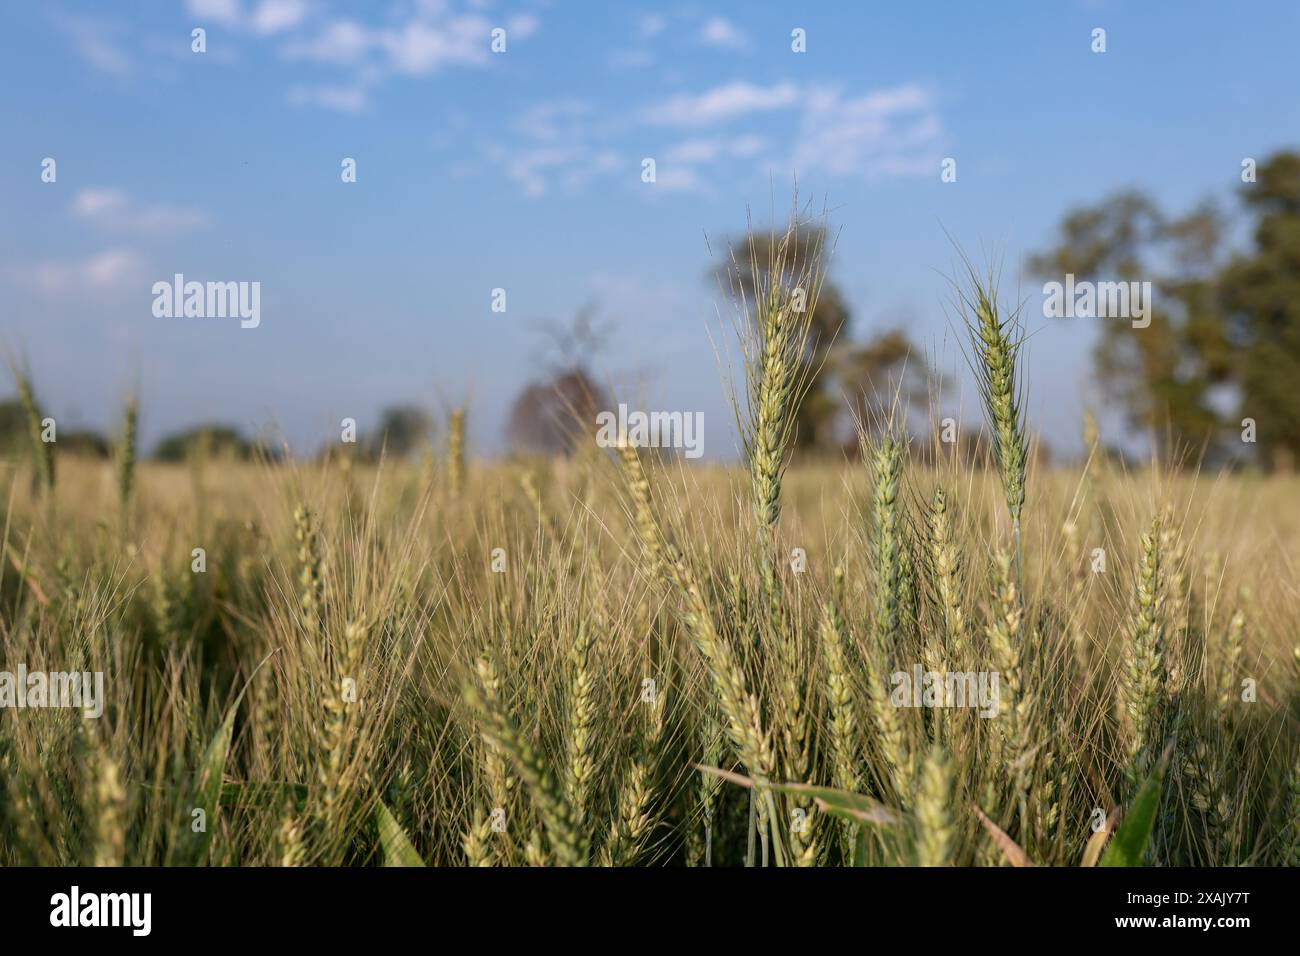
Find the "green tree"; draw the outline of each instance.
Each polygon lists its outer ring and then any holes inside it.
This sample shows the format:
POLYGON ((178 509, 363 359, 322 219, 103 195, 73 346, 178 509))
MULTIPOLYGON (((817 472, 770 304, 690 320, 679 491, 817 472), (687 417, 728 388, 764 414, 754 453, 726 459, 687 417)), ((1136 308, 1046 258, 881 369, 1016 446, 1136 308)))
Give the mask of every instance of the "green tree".
POLYGON ((1221 278, 1222 304, 1228 318, 1228 332, 1237 348, 1234 370, 1240 393, 1240 418, 1254 418, 1261 462, 1274 467, 1293 468, 1300 454, 1300 153, 1284 152, 1274 156, 1257 169, 1256 182, 1243 185, 1241 193, 1245 206, 1256 218, 1252 249, 1231 259, 1221 278))
POLYGON ((857 451, 855 422, 869 427, 882 409, 892 409, 896 401, 901 418, 895 425, 906 429, 911 411, 925 408, 931 385, 939 389, 938 373, 930 370, 924 356, 900 327, 879 333, 862 342, 843 341, 833 350, 829 367, 831 371, 831 388, 842 395, 841 404, 847 404, 847 414, 840 417, 845 427, 839 429, 839 439, 851 454, 857 451))
POLYGON ((926 400, 925 382, 928 371, 924 357, 901 329, 887 330, 860 342, 850 338, 851 310, 840 288, 827 278, 830 236, 821 223, 798 223, 790 246, 783 251, 776 246, 786 240, 786 230, 752 234, 736 244, 728 263, 714 268, 715 279, 752 305, 756 288, 768 288, 772 263, 784 263, 788 275, 814 274, 821 280, 815 298, 802 374, 809 384, 796 408, 796 450, 855 448, 854 419, 865 422, 867 409, 893 402, 896 391, 905 413, 926 400))
POLYGON ((30 453, 30 443, 27 416, 20 402, 16 398, 0 402, 0 458, 16 458, 30 453))
POLYGON ((1096 376, 1105 393, 1124 411, 1131 426, 1156 432, 1167 431, 1170 440, 1161 450, 1172 454, 1221 439, 1224 422, 1215 401, 1217 388, 1232 380, 1232 352, 1224 327, 1217 290, 1220 250, 1225 226, 1214 205, 1204 204, 1181 218, 1169 218, 1152 200, 1134 190, 1117 193, 1095 206, 1071 210, 1062 221, 1056 246, 1029 260, 1030 271, 1049 281, 1064 282, 1068 274, 1078 282, 1152 282, 1151 323, 1143 329, 1117 318, 1102 318, 1095 351, 1096 376))
POLYGON ((241 459, 247 459, 252 455, 254 447, 236 428, 222 425, 207 424, 171 433, 160 440, 154 451, 154 459, 166 462, 184 462, 195 452, 201 449, 206 453, 216 456, 228 455, 241 459))
POLYGON ((431 447, 435 428, 433 418, 425 409, 410 405, 398 405, 385 408, 381 413, 379 425, 374 432, 362 437, 361 454, 369 460, 378 460, 381 452, 389 457, 406 458, 417 455, 431 447))
POLYGON ((1125 411, 1132 425, 1171 432, 1170 452, 1209 443, 1210 451, 1241 452, 1238 439, 1244 418, 1254 419, 1259 462, 1270 467, 1293 467, 1300 456, 1300 274, 1300 153, 1285 150, 1264 161, 1239 193, 1252 233, 1247 247, 1227 254, 1225 217, 1208 201, 1178 219, 1167 216, 1148 198, 1131 190, 1113 196, 1096 206, 1073 210, 1063 219, 1057 246, 1029 260, 1032 272, 1059 282, 1070 272, 1079 280, 1152 281, 1156 295, 1150 327, 1134 329, 1128 322, 1104 320, 1096 349, 1096 373, 1101 386, 1125 411))

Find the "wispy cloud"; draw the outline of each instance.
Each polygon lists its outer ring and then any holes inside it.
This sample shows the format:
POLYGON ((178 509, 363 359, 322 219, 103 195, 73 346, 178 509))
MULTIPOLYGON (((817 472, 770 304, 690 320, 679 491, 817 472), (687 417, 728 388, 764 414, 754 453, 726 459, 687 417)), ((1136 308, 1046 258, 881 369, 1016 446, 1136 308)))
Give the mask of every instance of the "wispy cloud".
POLYGON ((287 96, 288 102, 294 106, 313 106, 346 113, 361 113, 369 106, 369 95, 367 85, 360 83, 341 86, 336 85, 298 86, 290 89, 287 96))
POLYGON ((341 18, 330 21, 312 36, 295 38, 284 47, 284 54, 291 59, 300 59, 342 67, 351 66, 363 61, 373 44, 371 31, 363 24, 353 19, 341 18))
POLYGON ((135 62, 122 46, 121 41, 123 30, 121 25, 104 20, 59 12, 54 15, 54 22, 70 43, 74 53, 82 60, 100 71, 118 76, 125 76, 135 71, 135 62))
POLYGON ((762 137, 754 135, 746 135, 729 138, 696 138, 683 141, 669 148, 665 155, 668 160, 679 163, 695 163, 708 162, 723 157, 748 158, 759 154, 765 149, 766 143, 762 137))
POLYGON ((185 8, 189 15, 201 21, 220 24, 229 27, 237 27, 243 23, 244 16, 240 0, 186 0, 185 8))
POLYGON ((837 88, 814 89, 807 95, 791 160, 792 167, 802 173, 820 170, 842 176, 864 175, 870 178, 918 175, 936 170, 943 136, 942 127, 932 93, 916 84, 907 84, 848 98, 837 88))
POLYGON ((612 113, 595 99, 573 97, 539 103, 519 114, 508 127, 523 140, 512 145, 496 143, 487 156, 531 197, 545 196, 557 184, 573 190, 601 175, 624 175, 634 184, 638 157, 654 157, 657 191, 715 195, 721 184, 736 177, 771 172, 874 179, 913 176, 934 172, 943 140, 943 128, 932 92, 916 83, 847 95, 840 87, 804 86, 787 81, 765 85, 736 81, 694 92, 683 92, 637 110, 612 113), (693 131, 691 136, 666 143, 654 143, 660 127, 693 131))
POLYGON ((425 76, 451 65, 482 65, 487 62, 492 24, 482 17, 470 15, 453 18, 443 23, 436 23, 414 20, 397 29, 382 29, 375 34, 376 45, 386 56, 388 65, 397 72, 411 76, 425 76))
POLYGON ((516 40, 526 39, 534 35, 540 27, 540 19, 532 14, 522 14, 511 17, 507 22, 507 32, 509 37, 516 40))
POLYGON ((708 19, 702 26, 699 38, 701 43, 709 46, 737 50, 749 50, 752 45, 751 37, 725 17, 715 16, 708 19))
POLYGON ((583 146, 550 145, 514 150, 494 146, 489 152, 490 157, 503 166, 508 177, 519 185, 528 196, 540 197, 546 194, 554 183, 569 191, 575 191, 594 178, 612 173, 624 167, 626 163, 617 151, 609 148, 593 149, 583 146))
POLYGON ((144 233, 160 237, 169 237, 205 225, 208 221, 207 216, 199 210, 156 204, 138 203, 122 190, 110 188, 84 188, 75 195, 72 204, 73 215, 107 231, 144 233))
POLYGON ((232 29, 247 30, 263 36, 270 36, 293 29, 305 20, 309 12, 308 0, 260 0, 245 7, 241 0, 186 0, 186 9, 190 16, 203 23, 214 23, 232 29))
POLYGON ((753 113, 788 108, 799 102, 799 87, 788 82, 767 86, 761 86, 745 81, 736 81, 695 94, 677 94, 645 111, 645 121, 657 125, 690 126, 711 126, 753 113))
POLYGON ((487 68, 491 63, 492 30, 504 27, 507 45, 527 40, 539 31, 542 21, 533 13, 520 13, 495 21, 477 12, 454 12, 450 3, 427 2, 406 10, 404 18, 374 27, 352 17, 337 17, 314 23, 289 35, 281 47, 282 56, 291 61, 304 61, 348 71, 353 75, 341 82, 299 85, 290 90, 289 101, 295 105, 311 105, 347 112, 360 112, 368 106, 372 94, 388 76, 428 77, 451 68, 487 68))
POLYGON ((295 27, 307 17, 308 7, 306 0, 264 0, 254 10, 251 17, 251 25, 255 32, 264 35, 272 35, 295 27))
MULTIPOLYGON (((341 67, 370 63, 396 73, 412 76, 426 76, 452 65, 482 66, 488 62, 492 24, 481 16, 469 15, 438 22, 414 19, 395 27, 370 28, 352 19, 335 20, 326 24, 314 35, 292 39, 284 48, 285 55, 292 59, 304 59, 341 67)), ((530 23, 522 30, 525 34, 536 28, 530 23)))
POLYGON ((581 135, 583 124, 595 114, 595 106, 590 100, 574 97, 569 97, 537 104, 525 111, 514 123, 515 128, 526 135, 539 140, 553 140, 563 136, 581 135))
POLYGON ((641 39, 651 39, 657 36, 667 28, 667 21, 663 16, 656 14, 648 14, 638 18, 636 32, 641 39))
POLYGON ((4 275, 11 283, 29 288, 42 295, 51 296, 74 294, 119 292, 136 285, 144 289, 145 261, 137 251, 123 247, 112 247, 84 258, 37 261, 6 269, 4 275))

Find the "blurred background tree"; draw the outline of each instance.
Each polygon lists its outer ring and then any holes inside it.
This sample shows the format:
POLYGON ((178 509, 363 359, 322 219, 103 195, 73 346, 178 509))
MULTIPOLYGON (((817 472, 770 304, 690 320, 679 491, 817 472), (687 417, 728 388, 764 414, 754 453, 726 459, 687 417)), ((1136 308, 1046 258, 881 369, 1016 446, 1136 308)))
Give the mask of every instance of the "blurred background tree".
MULTIPOLYGON (((840 289, 824 277, 811 314, 807 351, 804 357, 805 372, 811 381, 796 410, 795 449, 824 447, 832 442, 833 423, 841 404, 827 387, 826 363, 834 344, 849 323, 850 311, 840 289)), ((728 244, 733 251, 723 263, 714 267, 710 274, 723 290, 748 303, 751 321, 759 321, 761 317, 752 314, 756 288, 768 286, 770 264, 781 258, 778 246, 786 240, 787 229, 769 231, 755 231, 728 244)), ((825 270, 831 265, 827 230, 823 224, 800 222, 791 232, 790 246, 783 255, 789 271, 797 275, 817 262, 825 270)))
POLYGON ((217 424, 208 424, 173 432, 163 437, 155 447, 153 457, 160 461, 176 463, 187 461, 196 453, 209 454, 215 457, 229 456, 238 459, 247 459, 252 456, 255 446, 234 427, 217 424))
POLYGON ((0 458, 16 458, 30 453, 30 441, 27 416, 20 402, 16 399, 0 401, 0 458))
POLYGON ((1147 432, 1168 429, 1170 441, 1163 452, 1218 442, 1225 422, 1213 404, 1214 388, 1227 382, 1230 372, 1229 354, 1215 292, 1216 260, 1223 232, 1223 223, 1215 208, 1206 204, 1180 219, 1170 219, 1151 199, 1132 190, 1116 194, 1093 206, 1073 210, 1063 219, 1057 246, 1030 259, 1029 270, 1046 280, 1063 282, 1069 273, 1078 281, 1152 282, 1151 322, 1145 329, 1119 318, 1101 319, 1094 354, 1096 377, 1103 391, 1123 412, 1129 425, 1147 432))
POLYGON ((1243 185, 1240 195, 1255 221, 1252 249, 1231 259, 1221 275, 1222 303, 1228 319, 1228 333, 1236 349, 1233 372, 1241 393, 1240 416, 1256 420, 1258 449, 1262 462, 1271 467, 1292 469, 1300 457, 1300 154, 1285 151, 1274 156, 1257 169, 1257 182, 1243 185))
POLYGON ((514 400, 507 423, 507 439, 516 451, 545 455, 570 455, 581 439, 595 432, 597 412, 612 408, 608 394, 592 376, 591 365, 609 333, 609 326, 598 323, 596 306, 588 303, 567 323, 550 321, 541 323, 543 346, 539 361, 545 371, 543 377, 527 383, 514 400))
POLYGON ((410 458, 425 453, 432 447, 435 429, 434 420, 428 411, 416 405, 392 405, 382 410, 377 428, 363 436, 359 444, 359 454, 364 460, 377 461, 382 454, 392 458, 410 458))
POLYGON ((1256 419, 1258 460, 1268 467, 1291 467, 1300 451, 1300 305, 1300 154, 1282 151, 1258 167, 1256 181, 1243 184, 1241 195, 1248 224, 1253 225, 1251 244, 1233 254, 1228 250, 1229 221, 1212 202, 1204 202, 1182 217, 1170 217, 1150 198, 1133 190, 1118 193, 1093 206, 1073 210, 1063 217, 1056 246, 1029 259, 1029 270, 1048 281, 1062 281, 1070 273, 1077 281, 1152 281, 1154 296, 1151 325, 1141 330, 1122 320, 1102 320, 1095 349, 1095 374, 1102 389, 1132 426, 1170 438, 1157 449, 1173 462, 1196 462, 1184 452, 1205 447, 1209 461, 1240 450, 1241 418, 1256 419))
MULTIPOLYGON (((824 273, 810 321, 809 345, 803 363, 810 383, 796 412, 796 451, 857 451, 854 416, 865 422, 865 411, 882 401, 889 405, 897 392, 904 417, 926 403, 927 364, 923 353, 914 346, 904 329, 887 330, 860 342, 850 339, 852 312, 840 288, 824 273)), ((778 259, 776 245, 784 240, 786 229, 758 233, 731 242, 734 253, 710 272, 713 280, 737 297, 743 296, 752 306, 756 287, 767 287, 769 265, 778 259)), ((830 236, 821 223, 798 223, 794 229, 792 244, 785 257, 788 269, 798 275, 808 264, 818 262, 827 273, 831 262, 830 236)))

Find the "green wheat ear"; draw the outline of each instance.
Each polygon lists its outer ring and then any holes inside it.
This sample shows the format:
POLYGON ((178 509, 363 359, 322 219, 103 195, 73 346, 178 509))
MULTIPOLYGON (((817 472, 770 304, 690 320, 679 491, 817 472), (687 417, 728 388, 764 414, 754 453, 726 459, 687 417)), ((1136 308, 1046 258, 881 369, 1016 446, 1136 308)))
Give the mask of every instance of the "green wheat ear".
POLYGON ((985 416, 993 436, 993 450, 1013 528, 1017 576, 1019 580, 1022 560, 1020 541, 1021 515, 1026 496, 1027 443, 1023 415, 1023 379, 1017 363, 1023 338, 1017 311, 1006 317, 999 312, 995 279, 992 274, 983 279, 968 266, 970 289, 957 292, 971 340, 973 357, 968 357, 978 385, 985 416))
POLYGON ((122 433, 117 452, 117 474, 120 507, 124 522, 128 510, 134 485, 137 454, 138 404, 137 399, 133 396, 128 399, 124 412, 122 433))
POLYGON ((954 781, 952 763, 942 746, 936 743, 931 748, 922 765, 919 777, 915 802, 916 836, 916 861, 918 866, 933 867, 949 865, 952 861, 952 853, 956 838, 950 810, 951 799, 954 781))
POLYGON ((450 496, 454 499, 459 499, 464 486, 466 469, 465 456, 466 409, 461 407, 453 410, 450 416, 448 440, 448 485, 450 496))
POLYGON ((32 447, 35 472, 33 485, 35 490, 53 494, 56 475, 55 443, 43 441, 43 424, 44 414, 36 395, 30 376, 16 365, 11 365, 20 401, 28 427, 28 432, 32 447))
POLYGON ((588 861, 587 843, 561 785, 555 779, 545 759, 526 739, 505 711, 503 703, 493 690, 491 669, 481 658, 476 664, 476 681, 465 685, 464 695, 486 738, 510 759, 529 792, 535 809, 545 828, 548 842, 558 864, 564 866, 586 866, 588 861))
POLYGON ((1146 772, 1152 756, 1159 744, 1162 720, 1165 714, 1168 680, 1166 655, 1167 601, 1164 556, 1161 551, 1160 517, 1157 513, 1148 531, 1141 537, 1141 552, 1135 571, 1135 589, 1128 642, 1125 647, 1124 664, 1124 682, 1121 687, 1123 707, 1129 724, 1130 735, 1128 744, 1129 772, 1138 781, 1146 772))

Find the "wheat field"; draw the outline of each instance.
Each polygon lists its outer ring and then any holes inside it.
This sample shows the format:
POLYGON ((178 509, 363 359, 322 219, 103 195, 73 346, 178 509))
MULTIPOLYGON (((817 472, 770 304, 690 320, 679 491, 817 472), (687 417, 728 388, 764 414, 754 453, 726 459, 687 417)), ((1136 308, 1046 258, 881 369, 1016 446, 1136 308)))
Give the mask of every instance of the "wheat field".
MULTIPOLYGON (((1300 481, 1290 477, 1122 465, 1099 448, 1081 466, 1038 466, 1021 390, 1033 378, 994 291, 973 277, 968 289, 970 348, 986 411, 979 461, 960 460, 929 434, 906 434, 886 407, 861 427, 861 454, 789 464, 806 324, 788 305, 784 280, 758 291, 740 328, 746 359, 737 388, 745 461, 711 465, 588 443, 564 460, 479 460, 466 445, 463 412, 452 418, 446 443, 423 461, 354 462, 342 449, 320 461, 240 461, 194 454, 185 466, 135 461, 132 425, 113 462, 41 454, 0 467, 4 561, 0 569, 0 657, 8 669, 103 672, 104 714, 96 720, 62 708, 0 711, 0 865, 836 866, 841 865, 1293 865, 1300 860, 1300 592, 1300 481), (918 707, 894 693, 901 674, 996 675, 996 698, 918 707)), ((773 275, 816 281, 815 265, 778 263, 773 275)))

